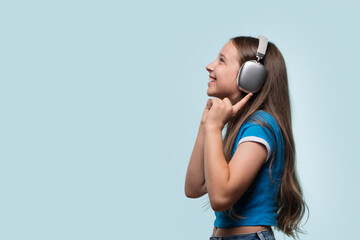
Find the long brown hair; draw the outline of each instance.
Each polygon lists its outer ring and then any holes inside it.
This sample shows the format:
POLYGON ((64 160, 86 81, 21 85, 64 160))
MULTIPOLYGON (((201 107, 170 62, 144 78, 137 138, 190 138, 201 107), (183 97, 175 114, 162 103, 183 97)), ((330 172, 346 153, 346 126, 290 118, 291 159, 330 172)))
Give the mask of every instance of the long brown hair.
MULTIPOLYGON (((268 72, 267 76, 261 89, 253 95, 243 108, 226 124, 226 131, 223 143, 223 149, 226 161, 230 163, 232 150, 236 137, 241 126, 249 116, 259 110, 262 110, 272 115, 280 128, 283 139, 284 147, 283 157, 284 165, 284 169, 278 191, 279 195, 278 208, 278 218, 277 222, 279 227, 275 228, 294 238, 298 237, 298 233, 305 233, 299 228, 299 224, 305 212, 308 207, 303 198, 303 192, 297 176, 295 159, 296 155, 295 146, 292 129, 291 108, 286 66, 284 59, 280 51, 273 43, 269 41, 264 59, 262 61, 268 72)), ((239 60, 240 66, 246 61, 251 60, 257 60, 256 55, 259 39, 245 36, 235 37, 230 39, 239 52, 240 58, 239 60)), ((239 96, 235 99, 235 103, 241 100, 247 93, 240 91, 239 96)), ((270 177, 271 175, 271 167, 277 153, 275 151, 270 163, 270 177)), ((235 213, 234 205, 228 209, 235 216, 242 218, 235 213)), ((261 125, 269 128, 268 124, 263 125, 260 120, 261 125)))

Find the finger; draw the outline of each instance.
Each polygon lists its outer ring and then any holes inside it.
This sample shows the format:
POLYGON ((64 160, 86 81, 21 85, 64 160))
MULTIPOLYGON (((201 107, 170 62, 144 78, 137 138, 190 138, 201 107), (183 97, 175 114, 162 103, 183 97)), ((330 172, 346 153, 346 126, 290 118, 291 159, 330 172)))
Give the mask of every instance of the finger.
POLYGON ((211 104, 215 104, 214 103, 216 99, 217 98, 212 98, 211 100, 211 104))
POLYGON ((223 105, 224 103, 225 109, 227 109, 229 111, 233 112, 233 107, 232 103, 229 98, 224 98, 223 101, 223 105))
POLYGON ((215 106, 219 105, 219 101, 221 101, 217 98, 213 98, 212 101, 212 105, 215 106))
POLYGON ((212 100, 210 99, 209 100, 208 98, 207 103, 205 108, 207 109, 210 109, 212 104, 212 100))
POLYGON ((223 101, 224 102, 226 106, 232 106, 232 104, 229 98, 224 98, 223 101))
POLYGON ((237 113, 246 103, 251 97, 252 95, 253 97, 253 93, 250 93, 248 94, 240 101, 233 106, 233 109, 234 113, 237 113))

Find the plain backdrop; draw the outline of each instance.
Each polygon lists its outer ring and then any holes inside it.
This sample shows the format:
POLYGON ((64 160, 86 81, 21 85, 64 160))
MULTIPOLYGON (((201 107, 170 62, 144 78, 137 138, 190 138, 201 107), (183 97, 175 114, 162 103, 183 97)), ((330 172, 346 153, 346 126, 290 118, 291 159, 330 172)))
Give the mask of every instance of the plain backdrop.
MULTIPOLYGON (((25 239, 173 239, 210 239, 215 216, 208 202, 207 195, 197 199, 186 198, 184 191, 186 170, 195 141, 202 113, 207 101, 208 74, 204 67, 215 59, 221 48, 231 37, 264 35, 281 50, 286 62, 290 89, 298 174, 310 212, 307 223, 307 213, 302 220, 303 228, 308 233, 299 235, 304 240, 327 239, 353 239, 360 226, 359 215, 360 190, 358 186, 359 152, 358 59, 360 52, 357 46, 360 35, 358 26, 360 5, 359 1, 158 1, 1 1, 0 7, 0 240, 25 239)), ((275 232, 276 239, 291 239, 280 232, 275 232)))

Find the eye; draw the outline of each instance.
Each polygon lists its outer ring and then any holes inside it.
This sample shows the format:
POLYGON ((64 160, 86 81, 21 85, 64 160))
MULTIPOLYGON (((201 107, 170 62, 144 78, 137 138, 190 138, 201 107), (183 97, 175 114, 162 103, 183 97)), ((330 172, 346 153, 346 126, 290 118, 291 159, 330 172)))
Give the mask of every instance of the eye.
POLYGON ((224 62, 223 58, 220 58, 220 62, 224 62))

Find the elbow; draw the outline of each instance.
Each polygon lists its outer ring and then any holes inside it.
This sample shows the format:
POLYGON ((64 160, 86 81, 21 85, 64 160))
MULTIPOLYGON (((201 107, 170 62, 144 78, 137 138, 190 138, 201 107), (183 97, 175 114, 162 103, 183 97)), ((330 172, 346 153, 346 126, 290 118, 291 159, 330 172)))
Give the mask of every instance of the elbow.
POLYGON ((211 206, 214 211, 219 212, 224 211, 228 209, 232 206, 232 203, 225 198, 221 197, 217 196, 219 197, 209 197, 210 199, 211 206))
POLYGON ((191 198, 198 198, 206 194, 207 192, 205 182, 201 187, 197 188, 191 187, 189 185, 185 184, 185 189, 184 189, 186 197, 191 198))
POLYGON ((185 192, 186 197, 189 198, 198 198, 199 196, 193 193, 189 192, 185 192))
POLYGON ((185 196, 189 198, 198 198, 202 196, 203 195, 205 194, 201 194, 186 187, 185 188, 185 196))
POLYGON ((227 206, 229 205, 225 204, 218 202, 211 202, 211 206, 214 211, 219 212, 224 211, 231 207, 232 206, 227 206))
POLYGON ((198 198, 204 195, 203 193, 191 192, 189 192, 185 191, 185 193, 186 197, 191 198, 198 198))
POLYGON ((191 191, 185 186, 185 196, 189 198, 195 198, 195 194, 191 191))
POLYGON ((190 186, 190 185, 186 180, 185 184, 184 189, 185 196, 189 198, 195 198, 195 196, 194 192, 190 186))

